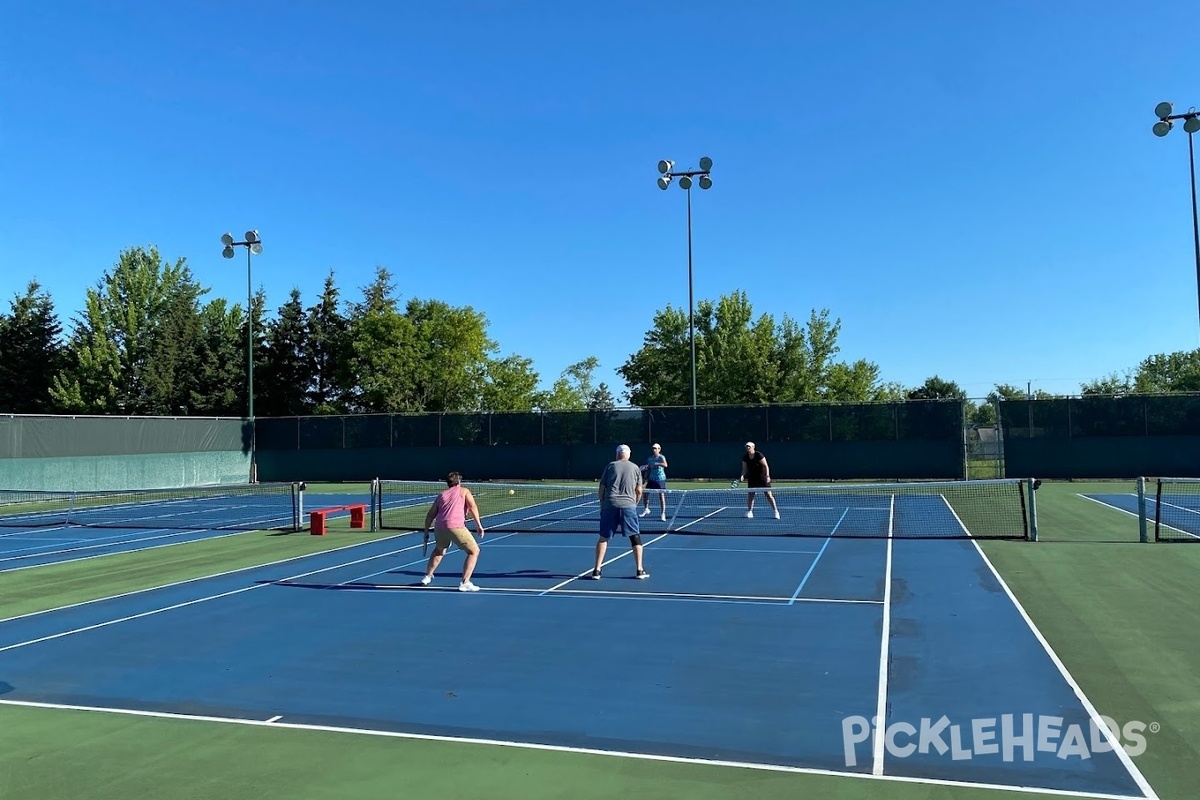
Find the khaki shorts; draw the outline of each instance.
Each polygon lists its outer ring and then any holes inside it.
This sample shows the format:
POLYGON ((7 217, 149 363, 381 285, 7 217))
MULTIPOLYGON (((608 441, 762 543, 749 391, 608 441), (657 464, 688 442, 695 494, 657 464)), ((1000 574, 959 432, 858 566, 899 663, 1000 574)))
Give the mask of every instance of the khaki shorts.
POLYGON ((435 529, 435 545, 437 549, 446 550, 452 542, 458 545, 461 550, 468 551, 477 549, 476 542, 469 530, 465 528, 435 529))

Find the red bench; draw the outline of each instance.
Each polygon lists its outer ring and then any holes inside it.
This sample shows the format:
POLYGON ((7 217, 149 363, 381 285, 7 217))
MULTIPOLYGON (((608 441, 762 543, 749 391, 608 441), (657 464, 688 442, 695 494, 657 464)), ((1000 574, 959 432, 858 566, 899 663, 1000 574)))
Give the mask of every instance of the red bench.
POLYGON ((312 535, 325 535, 327 516, 340 511, 350 511, 350 528, 365 528, 365 504, 350 504, 343 506, 336 506, 315 510, 310 513, 310 531, 312 535))

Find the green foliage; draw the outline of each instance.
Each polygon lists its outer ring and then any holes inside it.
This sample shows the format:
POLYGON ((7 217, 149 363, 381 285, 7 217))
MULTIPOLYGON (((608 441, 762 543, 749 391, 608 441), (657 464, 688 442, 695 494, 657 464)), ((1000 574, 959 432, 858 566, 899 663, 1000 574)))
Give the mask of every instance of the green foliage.
POLYGON ((966 399, 966 393, 954 382, 941 379, 938 375, 931 376, 919 387, 912 389, 908 394, 908 399, 917 400, 946 399, 966 399))
POLYGON ((275 321, 268 326, 261 368, 256 364, 256 377, 261 376, 261 382, 256 381, 256 414, 260 416, 299 416, 307 413, 309 374, 309 334, 299 288, 293 287, 287 302, 279 308, 275 321))
MULTIPOLYGON (((831 401, 868 401, 894 390, 878 385, 879 368, 864 359, 850 364, 835 361, 842 322, 830 319, 828 310, 812 311, 804 328, 786 315, 778 322, 770 315, 755 316, 746 292, 721 297, 716 304, 704 300, 697 304, 696 339, 697 404, 708 405, 780 403, 831 401)), ((645 336, 643 346, 618 370, 630 388, 627 398, 637 406, 685 406, 691 403, 691 366, 686 313, 669 308, 654 315, 654 326, 645 336)))
POLYGON ((530 359, 516 355, 511 355, 501 359, 489 357, 485 369, 485 379, 481 399, 481 409, 497 411, 528 411, 534 408, 537 403, 537 388, 539 377, 530 359))
POLYGON ((11 314, 0 315, 0 411, 11 413, 37 413, 51 411, 54 403, 51 394, 54 379, 64 362, 62 347, 59 341, 62 330, 50 298, 35 280, 27 285, 26 293, 14 297, 10 304, 11 314))
POLYGON ((537 409, 543 411, 580 411, 590 409, 592 401, 603 401, 603 396, 595 386, 593 376, 600 363, 595 356, 590 356, 567 367, 556 380, 549 391, 540 392, 535 395, 534 404, 537 409))
POLYGON ((56 378, 50 394, 64 409, 92 413, 116 412, 134 414, 169 413, 166 407, 179 399, 182 386, 186 385, 190 359, 180 352, 188 345, 172 340, 183 331, 192 330, 196 299, 204 292, 196 285, 183 258, 170 265, 163 261, 156 248, 124 250, 112 272, 106 272, 96 286, 87 290, 84 318, 78 321, 68 345, 68 366, 56 378), (151 361, 162 358, 166 363, 151 365, 151 361))

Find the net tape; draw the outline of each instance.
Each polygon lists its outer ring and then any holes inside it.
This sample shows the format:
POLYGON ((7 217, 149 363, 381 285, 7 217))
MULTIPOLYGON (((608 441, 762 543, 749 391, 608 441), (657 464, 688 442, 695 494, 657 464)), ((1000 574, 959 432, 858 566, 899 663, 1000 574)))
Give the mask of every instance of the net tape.
MULTIPOLYGON (((1028 539, 1030 527, 1023 482, 1017 479, 944 482, 778 486, 770 488, 780 514, 778 520, 762 488, 710 488, 646 490, 650 514, 639 517, 640 531, 651 534, 666 532, 689 535, 813 537, 1028 539), (754 496, 753 517, 746 516, 750 497, 754 496)), ((597 533, 599 524, 599 501, 596 487, 537 484, 475 483, 464 481, 477 499, 485 529, 526 532, 597 533)), ((376 479, 372 484, 371 525, 374 530, 421 530, 431 503, 446 486, 444 482, 376 479)))

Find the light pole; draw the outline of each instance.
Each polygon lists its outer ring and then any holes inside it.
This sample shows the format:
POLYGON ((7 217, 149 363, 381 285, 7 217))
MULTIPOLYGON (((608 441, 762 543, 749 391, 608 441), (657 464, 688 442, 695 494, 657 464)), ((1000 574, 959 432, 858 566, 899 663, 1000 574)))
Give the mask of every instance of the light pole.
POLYGON ((1173 114, 1172 103, 1162 102, 1155 107, 1155 114, 1160 120, 1153 125, 1153 133, 1159 137, 1165 137, 1171 130, 1176 119, 1185 119, 1183 129, 1188 135, 1191 195, 1193 224, 1194 252, 1197 274, 1198 308, 1200 308, 1200 224, 1198 224, 1193 134, 1200 130, 1200 113, 1193 108, 1184 114, 1173 114))
POLYGON ((257 229, 246 232, 244 241, 236 242, 230 233, 224 233, 221 238, 224 248, 222 254, 227 260, 234 257, 236 246, 245 246, 247 253, 247 326, 248 332, 247 341, 248 411, 248 417, 251 427, 252 443, 251 447, 252 469, 251 479, 254 480, 253 467, 254 450, 253 443, 254 403, 253 374, 253 326, 251 268, 251 255, 259 255, 264 251, 257 229))
POLYGON ((696 357, 694 333, 694 316, 691 213, 691 190, 693 183, 692 177, 699 176, 698 183, 701 189, 708 190, 712 185, 710 174, 713 160, 706 156, 699 159, 699 169, 674 172, 674 161, 660 160, 657 167, 662 176, 657 180, 658 187, 665 191, 675 177, 679 177, 679 186, 687 192, 688 283, 689 303, 689 339, 691 351, 691 404, 694 411, 697 405, 696 376, 696 357))

